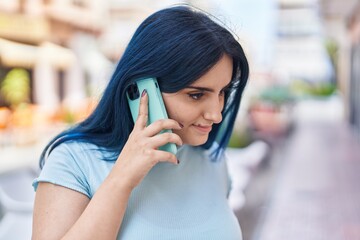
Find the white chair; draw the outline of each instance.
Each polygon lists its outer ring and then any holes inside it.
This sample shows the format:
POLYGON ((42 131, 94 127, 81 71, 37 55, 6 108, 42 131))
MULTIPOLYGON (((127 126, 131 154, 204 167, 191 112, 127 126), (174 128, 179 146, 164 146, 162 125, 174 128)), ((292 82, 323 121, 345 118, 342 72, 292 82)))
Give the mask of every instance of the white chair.
POLYGON ((251 179, 252 175, 255 170, 266 156, 270 149, 269 145, 263 141, 257 140, 252 143, 248 146, 244 148, 227 148, 225 153, 227 157, 227 166, 230 178, 231 178, 232 182, 231 190, 228 199, 229 204, 232 209, 236 211, 242 208, 246 204, 246 199, 244 193, 245 188, 247 187, 251 179))
POLYGON ((32 219, 33 205, 35 194, 32 188, 31 184, 33 180, 37 175, 37 172, 33 169, 29 167, 29 168, 20 169, 0 175, 0 240, 26 240, 31 239, 32 227, 32 219))

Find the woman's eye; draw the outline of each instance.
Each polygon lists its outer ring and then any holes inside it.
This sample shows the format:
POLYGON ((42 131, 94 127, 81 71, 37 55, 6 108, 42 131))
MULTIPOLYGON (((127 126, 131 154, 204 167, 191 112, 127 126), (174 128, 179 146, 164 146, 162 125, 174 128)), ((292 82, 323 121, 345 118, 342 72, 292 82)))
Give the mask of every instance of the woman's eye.
POLYGON ((198 100, 205 94, 203 93, 192 93, 188 94, 190 98, 195 99, 193 100, 198 100))

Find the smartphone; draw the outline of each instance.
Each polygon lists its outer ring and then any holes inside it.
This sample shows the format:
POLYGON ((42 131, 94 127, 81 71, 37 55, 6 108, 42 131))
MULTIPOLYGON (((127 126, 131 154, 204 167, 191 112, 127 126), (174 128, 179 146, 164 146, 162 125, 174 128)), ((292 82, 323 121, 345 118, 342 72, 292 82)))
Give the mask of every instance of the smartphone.
MULTIPOLYGON (((159 87, 158 83, 156 78, 146 78, 144 79, 139 79, 133 84, 129 86, 126 92, 128 102, 132 117, 134 122, 136 121, 138 116, 140 103, 141 94, 145 88, 148 95, 148 121, 147 125, 148 125, 158 120, 163 119, 168 119, 168 116, 166 110, 159 87)), ((160 147, 159 149, 165 151, 175 154, 177 153, 177 146, 173 143, 169 143, 165 145, 160 147)), ((170 130, 162 130, 159 134, 166 132, 173 132, 170 130)))

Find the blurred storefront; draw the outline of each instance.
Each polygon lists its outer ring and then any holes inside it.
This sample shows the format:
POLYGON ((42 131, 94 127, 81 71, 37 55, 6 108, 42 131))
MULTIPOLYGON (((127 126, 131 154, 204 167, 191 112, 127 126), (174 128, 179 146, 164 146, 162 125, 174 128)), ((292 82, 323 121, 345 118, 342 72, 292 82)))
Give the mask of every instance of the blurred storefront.
POLYGON ((46 141, 71 123, 85 116, 91 108, 91 104, 87 98, 87 77, 82 59, 74 47, 78 44, 84 44, 82 38, 94 39, 101 33, 101 29, 105 19, 102 7, 95 4, 100 1, 53 1, 31 0, 17 0, 13 1, 0 1, 0 153, 0 173, 35 164, 46 141))
POLYGON ((360 63, 360 2, 358 2, 357 6, 354 10, 351 15, 348 23, 348 27, 350 32, 351 40, 351 60, 350 81, 349 104, 350 104, 349 109, 349 115, 350 123, 354 125, 358 139, 360 139, 360 79, 360 67, 359 69, 360 63))
POLYGON ((327 82, 332 80, 333 71, 330 60, 325 48, 321 17, 319 13, 319 6, 316 0, 278 0, 279 7, 278 26, 278 39, 276 48, 275 69, 282 78, 283 81, 289 81, 300 80, 312 83, 327 82))
POLYGON ((31 84, 31 103, 34 103, 48 111, 54 111, 63 99, 79 100, 85 97, 85 80, 81 69, 82 67, 79 58, 71 47, 71 43, 79 31, 91 37, 95 37, 99 33, 104 21, 101 18, 101 8, 92 3, 98 1, 13 1, 1 4, 2 11, 0 14, 0 37, 3 38, 0 43, 1 51, 1 65, 5 73, 12 68, 16 67, 25 69, 30 72, 31 84))
POLYGON ((332 0, 323 0, 321 1, 322 16, 329 44, 329 48, 334 62, 336 73, 337 85, 342 94, 345 103, 346 115, 347 120, 353 125, 357 136, 360 136, 360 100, 359 96, 360 84, 360 75, 359 71, 360 61, 360 49, 359 45, 360 39, 360 18, 360 0, 348 0, 344 1, 332 0))

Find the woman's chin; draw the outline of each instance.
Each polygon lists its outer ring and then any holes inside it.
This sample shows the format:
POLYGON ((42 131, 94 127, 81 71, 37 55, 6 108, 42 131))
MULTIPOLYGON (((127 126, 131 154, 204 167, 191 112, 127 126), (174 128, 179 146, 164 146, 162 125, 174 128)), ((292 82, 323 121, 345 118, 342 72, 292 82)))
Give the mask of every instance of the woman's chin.
POLYGON ((200 139, 192 139, 189 141, 185 143, 192 146, 200 146, 206 143, 208 138, 207 136, 206 138, 200 139))

